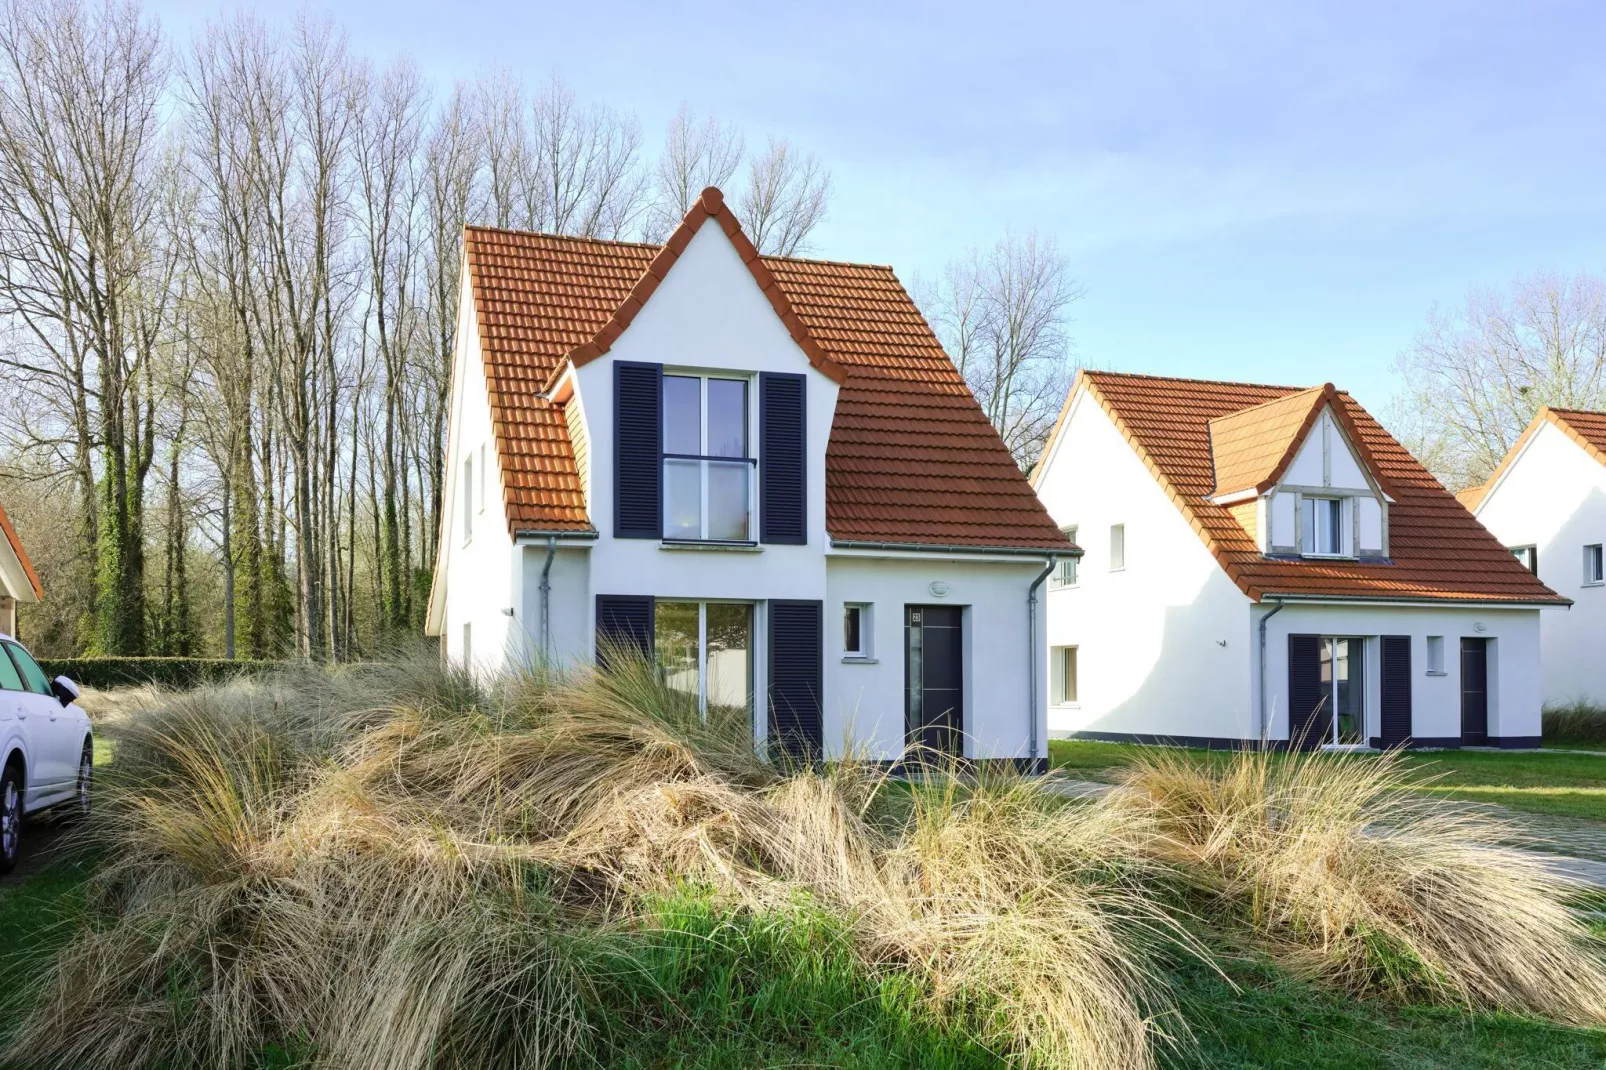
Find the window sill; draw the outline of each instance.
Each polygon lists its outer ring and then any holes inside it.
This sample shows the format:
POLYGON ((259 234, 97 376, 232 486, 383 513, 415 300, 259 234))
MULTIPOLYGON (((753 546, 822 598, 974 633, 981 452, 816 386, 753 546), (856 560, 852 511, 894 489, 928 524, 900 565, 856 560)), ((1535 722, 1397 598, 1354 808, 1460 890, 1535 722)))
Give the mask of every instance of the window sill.
POLYGON ((1360 559, 1356 555, 1319 553, 1302 551, 1299 556, 1305 559, 1329 561, 1357 561, 1360 559))
POLYGON ((683 551, 714 551, 748 553, 763 552, 763 547, 755 542, 728 542, 693 540, 673 540, 665 539, 660 542, 660 550, 683 551))
POLYGON ((845 655, 841 658, 842 664, 865 665, 874 665, 879 664, 879 660, 875 658, 861 655, 845 655))
POLYGON ((1059 710, 1075 710, 1080 709, 1080 703, 1079 702, 1052 702, 1049 708, 1059 710))
POLYGON ((1582 587, 1587 588, 1594 588, 1606 586, 1606 581, 1588 581, 1581 584, 1582 587))
POLYGON ((1433 671, 1435 670, 1427 670, 1425 675, 1431 677, 1444 677, 1449 676, 1447 672, 1443 670, 1433 671))

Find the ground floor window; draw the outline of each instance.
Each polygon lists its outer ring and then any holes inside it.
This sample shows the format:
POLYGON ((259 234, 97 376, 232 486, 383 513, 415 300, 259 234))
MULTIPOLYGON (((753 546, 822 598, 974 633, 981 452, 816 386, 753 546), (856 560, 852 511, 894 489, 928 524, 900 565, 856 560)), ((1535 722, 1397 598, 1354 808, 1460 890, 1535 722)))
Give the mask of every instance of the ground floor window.
POLYGON ((1365 739, 1365 639, 1360 637, 1323 637, 1321 641, 1321 679, 1323 704, 1332 714, 1324 719, 1328 737, 1323 743, 1333 745, 1350 745, 1363 743, 1365 739))
POLYGON ((655 661, 661 678, 670 688, 685 695, 688 702, 705 718, 709 713, 740 713, 750 721, 753 705, 753 607, 751 603, 658 601, 655 606, 655 661))
POLYGON ((1052 648, 1051 669, 1051 692, 1054 704, 1061 705, 1075 704, 1078 700, 1078 648, 1074 646, 1061 646, 1052 648))

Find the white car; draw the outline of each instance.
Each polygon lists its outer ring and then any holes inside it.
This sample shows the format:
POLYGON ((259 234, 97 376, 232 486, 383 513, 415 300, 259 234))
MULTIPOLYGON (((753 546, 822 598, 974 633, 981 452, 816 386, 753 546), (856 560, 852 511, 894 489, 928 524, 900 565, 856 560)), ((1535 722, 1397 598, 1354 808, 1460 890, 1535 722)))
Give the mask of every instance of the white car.
POLYGON ((64 675, 51 681, 30 654, 12 638, 0 632, 0 875, 11 871, 20 856, 23 817, 49 807, 69 803, 81 814, 88 813, 93 759, 91 723, 86 713, 75 704, 80 689, 64 675))

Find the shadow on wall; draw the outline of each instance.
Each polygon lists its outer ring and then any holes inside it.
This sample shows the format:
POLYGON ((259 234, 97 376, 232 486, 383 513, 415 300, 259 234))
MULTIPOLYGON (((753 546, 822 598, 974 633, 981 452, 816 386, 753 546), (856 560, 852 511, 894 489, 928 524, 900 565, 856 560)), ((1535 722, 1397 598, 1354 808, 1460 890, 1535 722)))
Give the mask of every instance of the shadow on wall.
POLYGON ((1124 638, 1113 632, 1092 651, 1094 657, 1079 656, 1080 686, 1093 695, 1129 692, 1106 711, 1078 724, 1077 731, 1175 738, 1192 737, 1248 739, 1257 735, 1251 685, 1253 625, 1247 609, 1197 603, 1167 607, 1158 650, 1140 680, 1099 680, 1092 674, 1100 671, 1098 650, 1120 645, 1124 638))

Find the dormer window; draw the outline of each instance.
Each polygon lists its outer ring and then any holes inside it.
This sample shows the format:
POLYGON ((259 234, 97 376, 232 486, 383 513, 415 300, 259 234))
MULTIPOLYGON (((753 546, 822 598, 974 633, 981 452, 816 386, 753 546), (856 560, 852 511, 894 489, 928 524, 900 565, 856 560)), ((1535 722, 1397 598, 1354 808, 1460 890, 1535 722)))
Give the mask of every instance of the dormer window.
POLYGON ((1306 497, 1302 499, 1301 548, 1302 554, 1317 556, 1340 556, 1344 554, 1343 524, 1344 500, 1339 498, 1306 497))

